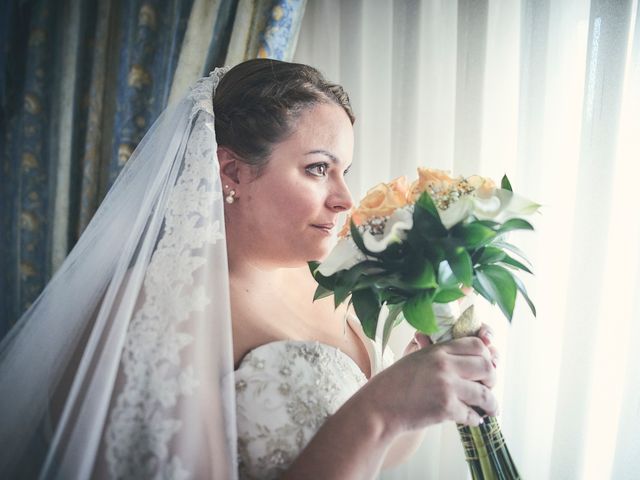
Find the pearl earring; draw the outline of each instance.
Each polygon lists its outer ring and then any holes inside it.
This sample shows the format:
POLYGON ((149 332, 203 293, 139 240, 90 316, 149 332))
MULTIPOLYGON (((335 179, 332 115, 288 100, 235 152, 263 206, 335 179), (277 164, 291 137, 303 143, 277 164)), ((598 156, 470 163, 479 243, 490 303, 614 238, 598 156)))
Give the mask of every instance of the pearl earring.
POLYGON ((235 194, 236 194, 235 190, 230 190, 230 191, 226 197, 225 196, 225 201, 229 204, 230 204, 234 203, 235 199, 235 194))

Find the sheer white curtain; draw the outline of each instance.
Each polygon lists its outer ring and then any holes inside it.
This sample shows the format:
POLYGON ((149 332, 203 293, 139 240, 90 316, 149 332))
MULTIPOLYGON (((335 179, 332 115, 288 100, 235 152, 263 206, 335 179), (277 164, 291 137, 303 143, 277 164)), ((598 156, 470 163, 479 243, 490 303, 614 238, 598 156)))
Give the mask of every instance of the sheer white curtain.
MULTIPOLYGON (((314 65, 348 89, 357 114, 355 163, 349 181, 356 199, 374 184, 404 174, 414 177, 417 164, 450 170, 457 174, 479 173, 498 179, 507 172, 516 191, 543 204, 542 214, 535 220, 537 231, 517 239, 534 263, 536 275, 526 280, 539 312, 535 319, 521 303, 510 327, 496 311, 482 304, 483 319, 494 326, 501 353, 500 386, 503 429, 524 479, 640 478, 640 214, 637 200, 640 189, 640 23, 637 0, 457 0, 406 1, 316 0, 307 5, 295 60, 314 65)), ((455 432, 450 425, 431 429, 419 452, 405 465, 383 474, 383 478, 466 478, 466 469, 455 432)))

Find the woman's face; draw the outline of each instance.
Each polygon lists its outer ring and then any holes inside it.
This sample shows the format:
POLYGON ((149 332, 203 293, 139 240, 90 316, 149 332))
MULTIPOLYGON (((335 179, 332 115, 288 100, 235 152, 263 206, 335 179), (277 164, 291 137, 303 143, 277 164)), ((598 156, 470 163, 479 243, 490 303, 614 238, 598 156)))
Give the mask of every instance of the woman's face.
POLYGON ((354 137, 352 125, 345 111, 335 104, 318 104, 302 113, 292 134, 285 140, 275 145, 266 165, 258 178, 248 178, 248 171, 243 175, 246 180, 238 183, 238 200, 229 213, 234 242, 241 242, 243 252, 258 263, 275 266, 300 266, 310 260, 321 260, 328 254, 339 226, 336 225, 338 214, 352 207, 352 199, 344 177, 352 161, 354 137))

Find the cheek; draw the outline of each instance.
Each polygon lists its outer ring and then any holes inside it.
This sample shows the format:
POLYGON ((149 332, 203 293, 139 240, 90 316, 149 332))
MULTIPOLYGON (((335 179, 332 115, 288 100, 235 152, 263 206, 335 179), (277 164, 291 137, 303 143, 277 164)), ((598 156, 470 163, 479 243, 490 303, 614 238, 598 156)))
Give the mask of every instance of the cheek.
POLYGON ((301 223, 305 225, 318 220, 318 211, 321 205, 321 200, 316 192, 301 182, 290 184, 273 192, 269 200, 272 204, 272 208, 277 210, 280 216, 279 220, 285 224, 300 227, 301 223))

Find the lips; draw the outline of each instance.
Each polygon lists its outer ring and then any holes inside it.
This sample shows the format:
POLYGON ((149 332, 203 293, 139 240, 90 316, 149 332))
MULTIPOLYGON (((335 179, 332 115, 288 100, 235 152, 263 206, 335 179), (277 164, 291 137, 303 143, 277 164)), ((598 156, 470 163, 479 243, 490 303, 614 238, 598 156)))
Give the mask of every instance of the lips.
POLYGON ((324 231, 328 233, 332 232, 331 231, 335 226, 335 224, 333 223, 328 223, 326 224, 313 224, 312 226, 319 229, 324 231))

